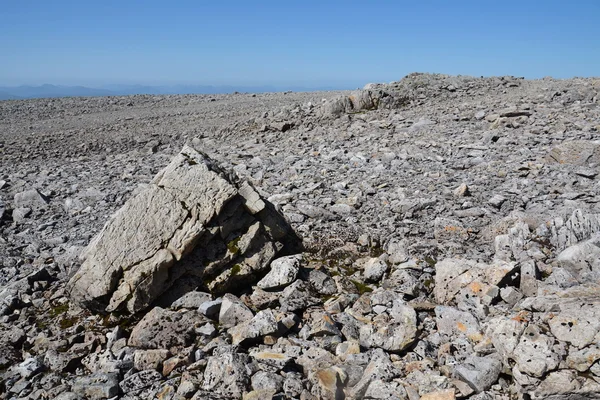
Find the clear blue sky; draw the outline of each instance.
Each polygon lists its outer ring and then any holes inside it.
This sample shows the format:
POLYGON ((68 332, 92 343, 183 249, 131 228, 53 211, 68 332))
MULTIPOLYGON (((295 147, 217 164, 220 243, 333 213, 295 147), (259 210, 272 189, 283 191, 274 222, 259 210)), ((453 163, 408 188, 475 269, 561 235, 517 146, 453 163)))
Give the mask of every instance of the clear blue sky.
POLYGON ((413 71, 471 75, 514 75, 532 77, 600 76, 600 0, 473 1, 447 0, 382 1, 334 0, 272 1, 226 0, 208 1, 16 0, 2 0, 0 7, 0 84, 9 85, 45 83, 95 85, 114 83, 164 84, 173 83, 252 85, 287 85, 355 87, 366 83, 397 80, 413 71))

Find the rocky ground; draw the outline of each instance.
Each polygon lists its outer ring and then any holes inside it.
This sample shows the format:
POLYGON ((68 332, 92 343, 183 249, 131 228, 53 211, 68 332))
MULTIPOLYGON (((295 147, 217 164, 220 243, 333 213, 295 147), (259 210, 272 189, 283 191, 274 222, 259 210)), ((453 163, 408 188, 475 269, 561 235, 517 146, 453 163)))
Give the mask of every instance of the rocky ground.
POLYGON ((0 102, 0 398, 5 399, 285 399, 600 399, 600 169, 600 79, 528 80, 511 77, 477 78, 413 73, 396 83, 367 85, 363 90, 344 92, 48 99, 0 102))

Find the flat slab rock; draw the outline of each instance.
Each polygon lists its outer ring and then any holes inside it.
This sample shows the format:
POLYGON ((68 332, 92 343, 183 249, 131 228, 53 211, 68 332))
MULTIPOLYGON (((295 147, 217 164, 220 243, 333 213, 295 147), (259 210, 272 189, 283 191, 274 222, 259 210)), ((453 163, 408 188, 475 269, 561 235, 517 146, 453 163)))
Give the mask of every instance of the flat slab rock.
POLYGON ((266 267, 283 246, 278 240, 285 242, 291 230, 282 218, 247 184, 237 186, 229 181, 224 173, 206 156, 186 145, 166 168, 157 174, 148 187, 129 200, 110 219, 84 252, 82 266, 69 282, 68 289, 73 300, 94 311, 107 312, 126 310, 131 313, 136 313, 146 308, 172 286, 183 287, 174 283, 186 275, 196 284, 209 279, 219 281, 219 288, 226 289, 228 280, 243 280, 266 267))

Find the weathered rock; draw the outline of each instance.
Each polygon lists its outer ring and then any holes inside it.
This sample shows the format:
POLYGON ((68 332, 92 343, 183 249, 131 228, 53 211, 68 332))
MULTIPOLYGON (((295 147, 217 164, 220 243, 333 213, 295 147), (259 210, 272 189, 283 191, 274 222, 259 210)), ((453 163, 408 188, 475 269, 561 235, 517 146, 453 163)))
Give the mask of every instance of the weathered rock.
POLYGON ((488 389, 497 381, 501 371, 502 371, 502 364, 497 357, 490 355, 492 356, 483 357, 471 356, 466 359, 465 362, 460 364, 455 367, 457 374, 473 388, 478 393, 482 392, 488 389))
POLYGON ((592 302, 582 302, 578 301, 559 304, 560 312, 553 314, 552 318, 548 321, 552 334, 558 339, 569 343, 579 348, 582 348, 595 342, 598 332, 600 332, 600 304, 593 299, 592 302))
POLYGON ((164 349, 156 349, 154 350, 136 350, 134 353, 134 367, 138 370, 161 370, 163 362, 168 358, 170 354, 168 350, 164 349))
POLYGON ((257 199, 250 197, 251 208, 244 206, 245 197, 255 192, 246 188, 241 193, 209 158, 188 147, 184 147, 171 163, 153 179, 150 185, 128 201, 109 221, 97 237, 91 242, 83 256, 84 264, 68 284, 72 299, 94 311, 112 311, 124 309, 134 313, 144 309, 172 286, 176 292, 181 286, 174 283, 187 276, 206 282, 211 290, 223 290, 240 281, 246 282, 255 274, 264 269, 282 246, 275 243, 279 240, 293 249, 299 245, 283 219, 276 214, 272 206, 266 206, 259 211, 256 207, 257 199))
POLYGON ((212 301, 212 296, 208 293, 200 292, 196 291, 192 291, 187 293, 183 296, 171 304, 171 308, 176 309, 184 308, 191 309, 198 309, 202 304, 212 301))
POLYGON ((49 200, 46 196, 41 193, 36 189, 31 189, 26 191, 15 194, 13 203, 15 208, 28 207, 35 207, 44 206, 48 204, 49 200))
POLYGON ((455 400, 455 393, 454 389, 447 389, 445 390, 430 392, 421 396, 420 400, 455 400))
POLYGON ((438 329, 441 333, 451 336, 458 335, 464 335, 472 341, 477 342, 482 339, 481 329, 478 321, 473 315, 467 312, 461 311, 451 307, 441 306, 435 307, 436 321, 438 329))
POLYGON ((157 382, 162 381, 162 374, 154 370, 145 370, 133 374, 127 377, 119 383, 119 387, 124 394, 128 394, 130 393, 134 394, 151 386, 157 382))
POLYGON ((313 269, 309 271, 308 280, 314 290, 320 294, 326 296, 331 295, 337 292, 337 287, 335 281, 327 274, 319 270, 313 269))
POLYGON ((571 141, 567 141, 553 148, 548 156, 548 159, 559 164, 565 164, 584 165, 590 162, 598 163, 600 160, 600 154, 599 143, 591 141, 575 140, 571 141))
POLYGON ((579 376, 574 370, 561 370, 549 373, 536 389, 529 392, 532 400, 559 400, 600 399, 600 385, 592 379, 579 376))
POLYGON ((264 310, 258 312, 252 319, 244 321, 233 327, 228 331, 232 338, 232 342, 235 346, 247 340, 250 340, 273 334, 278 331, 278 324, 272 310, 264 310))
POLYGON ((199 306, 198 311, 202 314, 210 318, 214 319, 218 319, 220 312, 221 306, 223 301, 222 298, 220 298, 213 300, 204 302, 199 306))
POLYGON ((292 361, 292 357, 280 352, 260 351, 255 351, 250 353, 250 357, 257 362, 268 366, 276 368, 278 370, 282 370, 286 366, 292 361))
POLYGON ((417 316, 414 309, 400 300, 394 300, 392 307, 388 314, 381 314, 373 319, 372 323, 363 325, 360 329, 360 344, 366 348, 377 347, 393 352, 398 352, 403 350, 415 340, 417 332, 417 316))
POLYGON ((304 309, 312 305, 319 304, 320 300, 313 296, 309 287, 302 280, 296 280, 294 283, 284 289, 280 297, 281 311, 296 311, 304 309))
POLYGON ((30 357, 25 360, 16 367, 15 370, 22 378, 29 378, 45 369, 45 366, 40 358, 30 357))
MULTIPOLYGON (((365 391, 364 399, 377 399, 402 400, 407 398, 406 391, 402 385, 397 382, 386 382, 382 380, 373 380, 369 385, 366 392, 365 391)), ((422 395, 421 400, 425 398, 422 395)))
POLYGON ((146 314, 142 319, 134 328, 128 341, 129 345, 145 349, 167 349, 174 346, 188 346, 193 341, 194 335, 194 328, 206 322, 202 315, 195 311, 190 310, 181 312, 166 310, 159 307, 154 307, 151 311, 146 314))
POLYGON ((564 249, 557 257, 557 263, 579 281, 583 283, 595 278, 592 273, 600 274, 600 262, 598 261, 600 257, 600 236, 596 235, 595 237, 564 249))
POLYGON ((313 382, 311 393, 319 399, 328 400, 336 400, 344 397, 343 389, 344 373, 339 368, 333 367, 326 368, 315 371, 313 374, 309 375, 309 379, 313 382))
POLYGON ((255 390, 269 390, 275 393, 281 392, 283 389, 283 385, 284 379, 281 375, 271 372, 264 371, 260 371, 252 376, 251 381, 252 388, 255 390))
POLYGON ((593 366, 596 361, 600 359, 600 349, 597 345, 593 345, 577 351, 571 350, 566 359, 567 366, 580 372, 585 372, 593 366))
POLYGON ((400 374, 400 373, 392 363, 387 354, 382 349, 377 349, 372 352, 370 363, 367 366, 360 380, 351 388, 346 391, 347 396, 351 399, 359 399, 363 397, 371 382, 378 380, 388 381, 400 374))
POLYGON ((366 263, 364 267, 364 277, 366 281, 371 282, 378 282, 383 277, 385 273, 388 269, 388 265, 384 261, 377 258, 370 258, 366 263))
POLYGON ((250 383, 250 376, 254 373, 256 368, 247 354, 227 353, 219 356, 214 356, 209 358, 204 374, 204 381, 202 387, 206 390, 217 390, 224 395, 234 398, 240 398, 245 390, 246 391, 250 383))
POLYGON ((238 298, 230 293, 223 296, 219 314, 219 323, 225 328, 231 328, 241 323, 252 319, 254 315, 250 309, 238 298))
POLYGON ((555 345, 553 338, 540 332, 540 328, 532 324, 525 329, 520 337, 519 344, 515 347, 513 357, 520 372, 539 378, 544 376, 547 372, 557 368, 565 352, 564 348, 561 349, 560 345, 555 345))
POLYGON ((117 396, 119 393, 119 380, 118 374, 114 373, 105 374, 101 373, 99 374, 94 374, 77 378, 72 386, 72 391, 77 394, 87 399, 97 400, 111 398, 117 396))
POLYGON ((258 282, 257 286, 262 289, 269 290, 278 290, 290 284, 295 281, 299 271, 302 257, 301 255, 294 255, 290 256, 284 257, 275 260, 271 263, 270 270, 265 277, 258 282))

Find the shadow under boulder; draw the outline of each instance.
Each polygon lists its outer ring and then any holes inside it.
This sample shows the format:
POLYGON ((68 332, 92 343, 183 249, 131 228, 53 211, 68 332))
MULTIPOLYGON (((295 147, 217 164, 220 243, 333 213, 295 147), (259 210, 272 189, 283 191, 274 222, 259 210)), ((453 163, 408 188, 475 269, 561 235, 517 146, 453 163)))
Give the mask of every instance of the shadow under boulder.
POLYGON ((186 145, 166 168, 157 174, 148 187, 129 200, 111 217, 102 230, 92 241, 82 255, 83 264, 67 285, 70 297, 80 305, 97 312, 123 312, 136 313, 145 309, 155 302, 170 303, 188 291, 201 287, 216 294, 247 287, 265 274, 274 257, 301 252, 301 241, 283 217, 247 182, 237 184, 207 156, 186 145))

